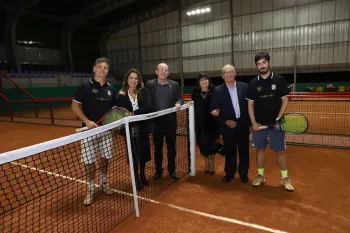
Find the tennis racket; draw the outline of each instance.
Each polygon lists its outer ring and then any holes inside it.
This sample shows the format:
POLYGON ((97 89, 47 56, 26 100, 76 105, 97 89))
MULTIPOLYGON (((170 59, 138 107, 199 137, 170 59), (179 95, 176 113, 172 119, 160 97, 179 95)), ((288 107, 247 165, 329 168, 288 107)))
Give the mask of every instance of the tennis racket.
MULTIPOLYGON (((125 117, 132 115, 127 109, 120 107, 115 107, 104 114, 98 122, 95 123, 98 124, 102 123, 102 125, 105 125, 119 120, 125 117)), ((76 129, 76 132, 80 132, 90 129, 86 126, 78 129, 76 129)))
POLYGON ((278 121, 279 125, 260 126, 260 129, 266 129, 268 128, 273 129, 276 131, 281 131, 287 133, 285 134, 297 135, 302 134, 306 132, 308 128, 308 121, 306 117, 306 116, 301 113, 295 112, 290 112, 292 113, 287 113, 278 121))

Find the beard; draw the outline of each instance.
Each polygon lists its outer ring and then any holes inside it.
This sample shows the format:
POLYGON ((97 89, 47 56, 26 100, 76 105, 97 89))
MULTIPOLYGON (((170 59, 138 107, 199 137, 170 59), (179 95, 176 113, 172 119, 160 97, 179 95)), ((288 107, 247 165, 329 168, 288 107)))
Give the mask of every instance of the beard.
POLYGON ((270 68, 269 64, 267 67, 262 69, 258 69, 259 73, 263 75, 267 73, 270 69, 270 68))

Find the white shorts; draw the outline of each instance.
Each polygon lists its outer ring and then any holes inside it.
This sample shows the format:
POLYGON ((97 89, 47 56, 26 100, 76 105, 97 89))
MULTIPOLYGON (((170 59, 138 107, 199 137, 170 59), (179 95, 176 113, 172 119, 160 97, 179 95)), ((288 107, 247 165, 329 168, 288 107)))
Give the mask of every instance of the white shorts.
POLYGON ((87 164, 91 164, 97 161, 97 150, 99 150, 101 158, 112 159, 113 139, 111 130, 97 135, 92 136, 88 138, 81 140, 81 150, 82 156, 81 161, 87 164))

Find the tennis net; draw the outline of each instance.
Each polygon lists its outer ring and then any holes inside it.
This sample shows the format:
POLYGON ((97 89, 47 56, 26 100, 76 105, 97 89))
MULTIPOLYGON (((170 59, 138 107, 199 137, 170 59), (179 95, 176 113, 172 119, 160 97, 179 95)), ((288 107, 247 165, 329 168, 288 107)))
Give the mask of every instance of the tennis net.
POLYGON ((350 95, 346 93, 331 94, 323 93, 316 93, 314 94, 301 94, 297 95, 295 94, 290 96, 290 101, 287 108, 287 112, 299 112, 303 114, 307 117, 309 126, 307 131, 301 135, 287 135, 286 140, 287 143, 299 145, 308 145, 324 147, 350 148, 350 95))
POLYGON ((176 130, 176 173, 179 179, 189 174, 195 176, 195 160, 193 106, 183 105, 179 112, 174 108, 143 115, 128 117, 113 123, 83 132, 24 148, 0 154, 0 232, 109 232, 123 220, 132 214, 139 216, 139 207, 145 204, 175 183, 176 181, 167 174, 167 147, 163 146, 163 177, 157 180, 152 179, 155 172, 153 135, 154 131, 154 123, 159 119, 176 114, 177 125, 176 130), (135 125, 140 125, 141 121, 148 128, 147 135, 150 143, 151 159, 146 165, 145 174, 150 186, 144 186, 141 191, 137 191, 134 170, 135 157, 133 148, 135 144, 133 129, 135 125), (93 153, 102 150, 102 155, 111 157, 108 161, 108 166, 97 156, 94 168, 91 164, 87 170, 86 165, 82 160, 83 157, 93 162, 93 153), (87 181, 95 168, 94 184, 87 181), (86 197, 90 190, 95 190, 91 198, 86 197), (105 176, 101 174, 108 168, 105 176), (92 202, 87 204, 87 200, 92 202))

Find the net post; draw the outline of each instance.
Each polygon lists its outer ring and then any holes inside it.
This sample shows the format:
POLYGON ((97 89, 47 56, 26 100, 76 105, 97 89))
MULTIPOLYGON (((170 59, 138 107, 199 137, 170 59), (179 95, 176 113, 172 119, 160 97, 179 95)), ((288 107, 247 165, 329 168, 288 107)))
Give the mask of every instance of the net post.
POLYGON ((137 194, 135 176, 133 162, 132 155, 131 142, 130 138, 129 123, 129 117, 126 118, 125 129, 127 143, 128 159, 129 159, 130 173, 132 181, 132 185, 134 201, 135 211, 136 217, 138 217, 140 216, 138 203, 138 198, 137 194))
POLYGON ((49 107, 50 115, 51 125, 54 125, 54 121, 53 110, 52 102, 49 103, 49 107))
POLYGON ((190 146, 190 151, 191 163, 190 165, 191 169, 190 176, 195 176, 196 174, 196 161, 195 142, 195 128, 194 111, 194 107, 192 103, 189 108, 189 130, 190 136, 189 134, 190 146))
POLYGON ((12 123, 13 121, 14 115, 12 110, 12 106, 10 101, 8 101, 9 113, 11 121, 12 123))

